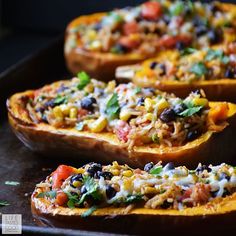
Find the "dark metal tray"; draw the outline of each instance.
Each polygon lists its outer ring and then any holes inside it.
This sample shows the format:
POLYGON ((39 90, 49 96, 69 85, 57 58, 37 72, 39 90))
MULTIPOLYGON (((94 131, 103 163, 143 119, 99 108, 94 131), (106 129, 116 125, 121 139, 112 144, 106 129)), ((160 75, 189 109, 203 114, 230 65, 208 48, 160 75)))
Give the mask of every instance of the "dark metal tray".
POLYGON ((108 235, 105 233, 91 232, 76 230, 38 227, 32 218, 30 206, 30 196, 36 184, 42 180, 61 163, 78 166, 82 163, 58 159, 50 160, 50 157, 43 157, 28 150, 15 136, 11 130, 7 121, 6 100, 11 94, 28 89, 33 89, 56 80, 70 77, 65 67, 63 55, 63 38, 62 36, 45 49, 33 55, 26 58, 10 68, 0 75, 0 89, 1 93, 0 98, 0 182, 0 200, 7 200, 11 205, 0 208, 0 214, 22 214, 23 234, 52 235, 108 235), (21 183, 17 186, 11 186, 5 185, 5 181, 16 181, 21 183))

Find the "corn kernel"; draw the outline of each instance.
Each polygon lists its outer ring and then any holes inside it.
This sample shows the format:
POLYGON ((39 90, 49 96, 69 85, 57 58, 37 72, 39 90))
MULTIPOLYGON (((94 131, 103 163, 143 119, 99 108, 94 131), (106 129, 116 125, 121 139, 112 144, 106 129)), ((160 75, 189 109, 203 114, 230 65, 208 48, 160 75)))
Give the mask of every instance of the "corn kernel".
POLYGON ((194 98, 193 101, 192 101, 195 106, 206 106, 208 104, 208 100, 205 98, 194 98))
POLYGON ((94 91, 94 87, 92 83, 89 83, 84 89, 85 92, 89 93, 93 93, 94 91))
POLYGON ((118 176, 120 173, 121 172, 117 169, 113 169, 110 171, 114 176, 118 176))
POLYGON ((98 40, 96 40, 92 42, 91 43, 89 47, 90 50, 99 51, 102 47, 102 45, 100 41, 98 40))
POLYGON ((157 105, 158 107, 158 111, 159 113, 163 111, 165 109, 169 107, 169 103, 165 100, 167 99, 162 98, 158 103, 157 105))
POLYGON ((60 108, 64 116, 69 116, 70 110, 70 109, 67 105, 63 104, 59 106, 61 107, 60 108))
POLYGON ((87 34, 89 40, 91 40, 91 41, 96 39, 97 34, 95 30, 89 30, 87 34))
POLYGON ((113 92, 115 88, 116 84, 116 83, 113 79, 113 81, 108 82, 106 90, 108 92, 113 92))
POLYGON ((70 110, 69 116, 72 120, 73 119, 77 118, 77 114, 78 112, 76 107, 72 107, 70 110))
POLYGON ((134 173, 130 170, 125 170, 124 172, 123 170, 123 174, 122 172, 123 176, 127 177, 131 177, 133 174, 134 173))
POLYGON ((79 181, 73 181, 73 185, 74 187, 78 187, 82 185, 83 184, 79 181))
POLYGON ((129 190, 131 187, 131 185, 132 183, 130 179, 124 179, 123 181, 123 185, 125 190, 129 190))
POLYGON ((59 106, 57 106, 53 108, 53 113, 55 117, 55 118, 62 119, 63 119, 63 114, 59 106))
POLYGON ((155 103, 152 99, 148 98, 146 98, 144 102, 145 108, 148 112, 152 111, 153 110, 153 106, 155 103))
POLYGON ((107 123, 107 119, 106 118, 101 116, 101 117, 96 120, 92 123, 91 123, 88 125, 90 130, 93 132, 98 133, 96 132, 100 132, 106 127, 107 123))
POLYGON ((76 172, 76 173, 81 174, 82 174, 86 171, 82 168, 78 168, 76 172))
POLYGON ((154 194, 158 191, 153 187, 147 186, 148 187, 144 187, 143 190, 143 194, 154 194))
POLYGON ((145 120, 147 120, 152 121, 153 117, 153 114, 151 113, 147 113, 145 116, 145 120))
POLYGON ((121 120, 126 121, 131 117, 131 115, 130 111, 126 109, 122 109, 119 116, 121 120))

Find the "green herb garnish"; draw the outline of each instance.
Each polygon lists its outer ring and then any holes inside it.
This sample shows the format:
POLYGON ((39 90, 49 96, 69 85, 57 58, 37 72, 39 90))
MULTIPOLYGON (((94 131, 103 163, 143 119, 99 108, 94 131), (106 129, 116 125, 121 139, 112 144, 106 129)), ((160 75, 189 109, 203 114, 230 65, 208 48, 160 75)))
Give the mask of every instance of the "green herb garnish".
POLYGON ((159 175, 163 170, 162 166, 158 166, 153 168, 152 168, 149 173, 155 175, 159 175))
POLYGON ((193 115, 194 114, 198 112, 202 109, 203 106, 197 106, 193 107, 190 107, 183 111, 184 112, 179 113, 180 116, 188 117, 193 115))
POLYGON ((229 57, 224 55, 224 52, 221 50, 220 49, 218 50, 209 49, 207 52, 207 54, 205 58, 206 61, 210 61, 214 59, 218 59, 216 58, 220 59, 220 60, 223 64, 227 64, 229 61, 229 57))
POLYGON ((93 212, 97 210, 99 208, 97 206, 93 206, 90 208, 81 215, 82 219, 83 218, 90 216, 93 212))
POLYGON ((141 93, 142 89, 140 87, 136 87, 134 90, 134 94, 136 94, 141 93))
POLYGON ((89 176, 84 176, 83 181, 82 181, 87 191, 85 194, 83 194, 78 203, 79 204, 83 203, 88 195, 93 197, 93 199, 98 200, 102 199, 101 198, 101 195, 98 190, 100 189, 98 189, 98 185, 94 180, 94 179, 89 176))
POLYGON ((35 197, 40 198, 48 197, 52 199, 56 197, 56 191, 52 190, 53 191, 43 192, 40 193, 35 197))
POLYGON ((4 200, 0 200, 0 206, 7 206, 11 204, 9 202, 4 200))
POLYGON ((117 93, 114 93, 107 103, 105 113, 108 115, 109 119, 114 119, 118 117, 120 109, 118 101, 118 97, 117 93))
POLYGON ((181 56, 183 56, 191 54, 197 51, 197 49, 193 48, 189 48, 191 47, 187 48, 184 48, 184 49, 180 51, 181 56))
POLYGON ((175 2, 177 3, 171 5, 170 8, 170 14, 173 16, 178 16, 182 14, 183 12, 184 14, 185 7, 184 2, 180 1, 175 2))
POLYGON ((152 136, 152 141, 155 143, 159 144, 160 141, 158 136, 155 132, 152 136))
POLYGON ((75 127, 78 131, 82 131, 84 127, 84 123, 82 122, 80 122, 76 124, 75 127))
POLYGON ((56 105, 59 105, 67 103, 68 99, 64 96, 59 95, 54 99, 53 103, 56 105))
POLYGON ((141 194, 137 194, 133 195, 128 195, 124 202, 129 204, 140 201, 143 199, 143 195, 141 194))
POLYGON ((15 181, 5 181, 5 185, 16 186, 20 184, 19 182, 15 181))
POLYGON ((205 65, 201 62, 199 62, 195 64, 191 67, 190 72, 192 72, 198 76, 201 77, 201 76, 206 74, 207 73, 207 69, 205 65))
POLYGON ((88 84, 90 83, 90 76, 85 72, 83 71, 79 73, 78 72, 77 76, 79 79, 79 84, 77 86, 78 89, 81 90, 88 84))

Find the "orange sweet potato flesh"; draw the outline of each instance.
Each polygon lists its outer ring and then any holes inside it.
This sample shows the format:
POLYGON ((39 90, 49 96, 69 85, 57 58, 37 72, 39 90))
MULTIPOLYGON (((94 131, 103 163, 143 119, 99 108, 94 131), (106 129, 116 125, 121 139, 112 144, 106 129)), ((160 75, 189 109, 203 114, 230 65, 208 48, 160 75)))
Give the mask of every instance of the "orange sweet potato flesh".
MULTIPOLYGON (((100 79, 106 81, 110 80, 114 78, 115 70, 118 66, 137 63, 145 59, 144 56, 132 53, 120 55, 109 53, 96 52, 88 51, 83 48, 81 44, 78 39, 76 47, 68 51, 66 49, 66 42, 65 47, 64 53, 68 69, 74 74, 76 74, 80 71, 83 70, 92 76, 100 79)), ((96 22, 103 17, 107 13, 97 13, 89 15, 81 16, 72 21, 68 26, 66 30, 65 42, 68 40, 69 30, 75 26, 84 23, 89 23, 96 22)))
MULTIPOLYGON (((25 108, 26 98, 32 96, 33 91, 27 91, 22 93, 18 93, 12 96, 7 102, 9 121, 13 130, 19 139, 29 148, 34 151, 42 153, 50 156, 71 158, 79 160, 94 161, 108 163, 115 160, 121 163, 125 163, 135 167, 143 167, 146 163, 151 162, 156 163, 161 160, 166 163, 171 161, 179 165, 185 165, 189 167, 195 167, 199 162, 206 163, 217 164, 223 162, 232 163, 236 163, 235 135, 236 133, 236 104, 228 103, 229 108, 227 121, 229 124, 222 132, 216 133, 212 131, 208 131, 193 141, 189 142, 183 146, 175 147, 152 147, 148 145, 142 146, 137 146, 132 150, 127 150, 127 147, 122 146, 115 134, 107 132, 97 133, 93 133, 86 131, 78 131, 72 128, 68 129, 62 128, 56 128, 44 123, 34 123, 30 118, 25 108)), ((210 102, 210 106, 215 106, 223 103, 214 102, 210 102)))
POLYGON ((157 232, 174 233, 178 232, 178 236, 181 233, 191 232, 191 235, 206 235, 206 233, 223 232, 230 232, 236 229, 235 222, 234 222, 236 215, 236 193, 230 196, 223 198, 217 198, 207 204, 182 210, 166 209, 157 209, 135 208, 129 212, 125 212, 125 208, 119 207, 109 207, 97 209, 93 214, 85 218, 80 216, 88 209, 76 208, 72 209, 60 206, 58 207, 50 205, 48 200, 41 198, 36 198, 37 192, 37 188, 31 198, 31 209, 34 217, 37 223, 44 226, 63 227, 86 230, 100 231, 144 235, 150 235, 157 232))

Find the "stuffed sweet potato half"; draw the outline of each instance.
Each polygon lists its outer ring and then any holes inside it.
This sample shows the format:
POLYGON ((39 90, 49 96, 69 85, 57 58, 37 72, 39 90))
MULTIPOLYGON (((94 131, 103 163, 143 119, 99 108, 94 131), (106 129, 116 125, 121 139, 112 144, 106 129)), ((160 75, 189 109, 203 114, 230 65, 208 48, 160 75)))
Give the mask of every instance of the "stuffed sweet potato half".
POLYGON ((149 59, 140 64, 127 66, 118 67, 116 71, 116 78, 125 78, 133 82, 137 85, 143 87, 154 87, 167 92, 173 92, 178 96, 185 97, 193 90, 203 88, 208 99, 217 101, 236 101, 236 41, 225 46, 210 48, 206 48, 202 50, 198 50, 193 48, 186 48, 180 51, 166 51, 158 54, 157 58, 149 59))
POLYGON ((78 169, 70 166, 61 165, 49 176, 42 182, 37 185, 32 195, 31 200, 32 212, 34 216, 41 225, 76 228, 88 230, 121 232, 128 233, 147 234, 153 232, 166 232, 178 230, 178 232, 188 232, 194 228, 194 233, 198 232, 214 232, 222 229, 227 232, 235 226, 234 221, 236 213, 236 169, 232 166, 225 164, 214 166, 211 165, 207 166, 199 164, 195 170, 190 170, 183 166, 175 167, 172 162, 164 166, 159 163, 155 165, 149 162, 143 169, 133 169, 126 165, 120 165, 115 161, 111 165, 103 166, 97 163, 90 163, 78 169))
POLYGON ((100 13, 79 17, 71 22, 66 29, 65 46, 65 57, 69 70, 75 74, 81 70, 84 70, 97 78, 105 80, 109 80, 114 77, 115 67, 133 63, 155 56, 161 50, 177 48, 182 49, 189 46, 199 48, 207 47, 218 44, 226 44, 235 40, 236 6, 217 2, 206 3, 186 1, 172 1, 164 0, 162 1, 151 1, 135 7, 128 7, 121 9, 117 9, 107 13, 100 13))
POLYGON ((141 166, 151 161, 156 163, 160 160, 166 162, 185 163, 189 166, 194 165, 200 161, 216 163, 223 160, 232 162, 235 155, 235 150, 234 146, 236 105, 224 102, 209 102, 202 91, 196 91, 189 94, 185 99, 181 99, 171 94, 164 93, 152 88, 140 88, 131 83, 116 85, 114 80, 107 84, 90 78, 85 72, 81 72, 71 80, 56 82, 34 91, 28 91, 13 95, 7 102, 10 123, 15 133, 22 142, 31 149, 51 155, 75 156, 79 158, 88 157, 98 161, 109 161, 116 160, 136 166, 141 166))

